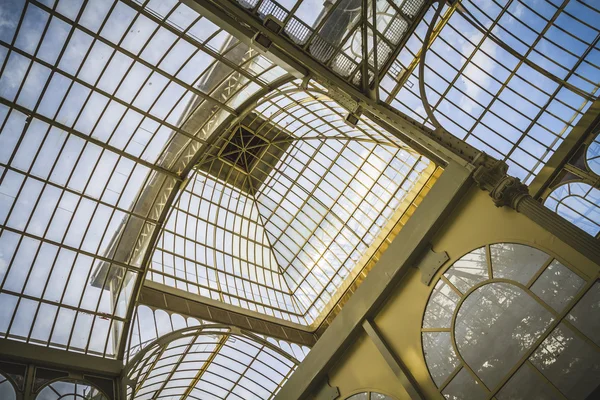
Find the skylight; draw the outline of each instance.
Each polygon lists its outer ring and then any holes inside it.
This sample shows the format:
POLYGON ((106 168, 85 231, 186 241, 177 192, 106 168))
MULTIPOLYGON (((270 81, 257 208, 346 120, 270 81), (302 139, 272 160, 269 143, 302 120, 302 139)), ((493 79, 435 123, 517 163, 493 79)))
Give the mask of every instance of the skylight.
POLYGON ((236 108, 249 97, 286 73, 185 5, 177 2, 150 2, 142 7, 134 2, 106 1, 45 1, 2 1, 0 19, 0 164, 0 304, 0 336, 21 341, 113 358, 125 348, 121 337, 134 311, 130 299, 143 278, 144 258, 148 244, 161 220, 161 213, 174 187, 180 183, 193 155, 222 120, 237 113, 236 108), (193 116, 193 123, 185 120, 182 115, 193 116))
MULTIPOLYGON (((429 102, 442 126, 451 133, 496 158, 506 160, 510 167, 509 173, 527 183, 531 182, 598 95, 600 83, 600 28, 598 24, 600 12, 597 2, 575 0, 567 2, 518 0, 510 1, 465 0, 460 3, 478 22, 470 22, 456 10, 445 8, 438 23, 442 28, 431 45, 426 57, 425 82, 429 102), (516 53, 506 51, 506 46, 516 53)), ((381 81, 380 98, 417 121, 429 124, 420 98, 418 69, 419 57, 425 32, 434 12, 433 5, 381 81)))
MULTIPOLYGON (((288 322, 314 327, 322 321, 400 219, 410 216, 409 208, 436 166, 363 115, 355 128, 344 121, 348 111, 330 99, 322 86, 307 78, 301 83, 252 47, 229 34, 181 1, 131 0, 88 1, 56 0, 9 0, 0 3, 0 337, 105 357, 122 357, 126 347, 123 337, 134 319, 134 299, 145 278, 288 322)), ((425 82, 436 116, 452 134, 509 163, 511 173, 530 183, 599 93, 599 11, 594 3, 576 0, 557 6, 554 1, 488 1, 465 0, 461 3, 480 23, 474 25, 452 7, 444 9, 443 21, 428 54, 425 82)), ((237 1, 261 19, 271 14, 284 24, 283 34, 341 77, 363 89, 360 64, 366 56, 369 75, 382 70, 380 99, 428 126, 416 85, 418 57, 431 8, 423 22, 418 23, 425 1, 377 1, 375 20, 368 10, 368 38, 377 37, 376 45, 362 51, 360 0, 341 0, 311 7, 312 1, 237 1), (406 36, 417 23, 416 34, 406 36)), ((574 183, 552 196, 547 205, 598 235, 598 190, 574 183)))
MULTIPOLYGON (((259 101, 254 111, 263 123, 254 134, 259 135, 276 130, 281 133, 271 138, 268 154, 286 148, 279 157, 258 156, 254 168, 268 172, 268 177, 250 193, 240 190, 247 175, 235 175, 241 182, 204 172, 217 170, 212 164, 222 164, 218 157, 204 156, 170 214, 152 259, 150 279, 194 293, 292 322, 310 326, 318 324, 366 263, 370 254, 384 238, 433 171, 434 165, 364 118, 355 129, 343 122, 346 111, 320 93, 317 86, 311 86, 307 92, 294 82, 282 86, 259 101)), ((228 149, 234 138, 241 144, 242 140, 239 125, 234 125, 231 132, 224 132, 223 137, 230 138, 224 149, 228 149)), ((226 161, 239 160, 241 155, 238 150, 219 154, 226 161)))

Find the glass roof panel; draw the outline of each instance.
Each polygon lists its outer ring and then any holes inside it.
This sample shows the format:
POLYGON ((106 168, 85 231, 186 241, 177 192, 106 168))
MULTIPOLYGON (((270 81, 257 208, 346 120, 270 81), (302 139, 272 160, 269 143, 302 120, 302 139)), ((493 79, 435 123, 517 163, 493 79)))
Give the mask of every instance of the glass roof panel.
POLYGON ((49 2, 11 0, 0 5, 0 225, 0 296, 3 307, 0 316, 0 336, 100 356, 115 357, 122 346, 121 335, 132 310, 131 297, 141 280, 145 252, 171 191, 183 178, 192 157, 225 117, 237 114, 236 106, 286 73, 182 3, 150 2, 143 5, 130 1, 115 1, 76 3, 64 0, 49 2))
POLYGON ((545 201, 544 205, 594 237, 600 235, 600 191, 586 183, 576 182, 560 185, 552 191, 545 201))
POLYGON ((3 399, 10 400, 14 400, 16 399, 16 395, 15 390, 10 380, 1 373, 0 374, 0 394, 3 399))
POLYGON ((414 195, 433 171, 433 164, 402 144, 399 140, 363 118, 355 128, 343 121, 346 111, 323 95, 315 85, 303 90, 298 82, 291 82, 278 88, 262 99, 248 116, 242 117, 245 125, 253 126, 255 137, 263 137, 263 150, 252 172, 241 173, 230 164, 245 155, 236 155, 236 147, 228 147, 236 136, 230 130, 223 133, 225 153, 205 154, 171 212, 152 259, 150 279, 204 296, 304 325, 317 324, 365 264, 365 259, 384 238, 414 195))
POLYGON ((600 133, 597 133, 595 138, 593 142, 589 144, 586 154, 586 158, 585 160, 587 165, 589 169, 595 173, 595 174, 600 175, 600 133))
MULTIPOLYGON (((134 317, 134 322, 130 333, 126 361, 128 362, 138 353, 156 340, 170 333, 181 329, 211 325, 213 322, 184 316, 180 314, 160 309, 151 308, 144 305, 137 305, 134 317)), ((303 360, 310 350, 307 346, 296 344, 266 336, 254 334, 293 357, 299 361, 303 360)))
MULTIPOLYGON (((598 95, 600 68, 600 27, 597 22, 600 17, 600 9, 596 3, 574 0, 559 4, 545 0, 534 2, 521 0, 481 1, 467 0, 460 3, 468 13, 462 13, 445 7, 437 24, 442 27, 426 54, 425 82, 428 101, 441 125, 452 134, 493 156, 507 161, 510 167, 509 173, 530 183, 598 95)), ((423 38, 434 13, 432 6, 382 80, 380 98, 418 121, 431 126, 421 103, 418 67, 423 38)))
POLYGON ((149 346, 135 357, 126 367, 126 375, 135 382, 135 389, 128 388, 128 397, 137 399, 166 397, 214 399, 272 399, 300 362, 284 349, 256 336, 242 333, 234 329, 217 325, 208 325, 200 328, 189 328, 176 332, 149 346))

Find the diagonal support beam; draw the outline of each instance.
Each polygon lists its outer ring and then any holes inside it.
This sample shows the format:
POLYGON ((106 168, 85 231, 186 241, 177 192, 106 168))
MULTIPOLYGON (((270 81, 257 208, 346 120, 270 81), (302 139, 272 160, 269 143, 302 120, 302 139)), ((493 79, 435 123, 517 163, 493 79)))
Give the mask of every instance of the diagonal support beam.
POLYGON ((374 317, 409 269, 416 263, 432 237, 454 208, 465 192, 471 185, 471 169, 452 163, 447 167, 431 190, 372 270, 335 319, 275 398, 283 400, 303 399, 309 396, 323 380, 330 369, 362 330, 364 321, 374 317))
POLYGON ((309 331, 307 327, 278 319, 249 310, 241 309, 235 306, 148 280, 142 289, 138 300, 138 304, 161 309, 200 319, 231 325, 260 334, 311 347, 316 343, 316 335, 309 331))
POLYGON ((380 353, 383 357, 388 365, 400 381, 402 385, 412 400, 423 400, 424 398, 415 380, 410 372, 389 346, 378 330, 375 324, 369 319, 365 319, 362 325, 364 330, 375 345, 380 353))
POLYGON ((372 99, 369 94, 360 90, 314 59, 306 50, 299 47, 291 40, 266 28, 259 19, 232 0, 182 0, 185 4, 202 14, 247 44, 252 45, 252 38, 257 31, 268 38, 272 43, 266 56, 298 78, 310 77, 328 89, 328 95, 350 111, 361 108, 367 116, 379 124, 386 124, 390 128, 390 132, 421 153, 434 159, 441 157, 446 163, 451 161, 464 165, 475 161, 481 152, 462 140, 445 131, 433 131, 404 115, 383 102, 372 99))

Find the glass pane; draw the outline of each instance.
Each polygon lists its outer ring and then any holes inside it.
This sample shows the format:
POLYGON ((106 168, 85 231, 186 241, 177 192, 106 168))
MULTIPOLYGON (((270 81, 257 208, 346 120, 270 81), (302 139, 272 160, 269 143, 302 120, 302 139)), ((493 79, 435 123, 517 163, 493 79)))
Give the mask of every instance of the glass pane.
POLYGON ((481 384, 476 381, 469 373, 466 369, 463 368, 444 389, 443 394, 446 399, 455 400, 477 400, 486 398, 486 391, 481 384))
POLYGON ((550 257, 547 254, 537 249, 524 245, 508 243, 491 245, 491 253, 493 273, 494 278, 501 278, 514 280, 525 285, 550 257))
POLYGON ((594 140, 588 147, 586 155, 586 161, 588 166, 592 171, 598 175, 600 175, 600 132, 594 140))
POLYGON ((576 305, 572 310, 568 316, 569 320, 582 332, 585 334, 599 346, 600 346, 600 282, 596 282, 576 305))
POLYGON ((271 399, 297 367, 297 362, 291 354, 270 342, 259 342, 253 337, 242 334, 233 335, 225 328, 208 327, 188 328, 185 332, 185 336, 166 343, 154 343, 140 352, 133 363, 128 364, 126 373, 129 378, 138 376, 134 394, 131 398, 139 399, 172 398, 186 398, 185 393, 189 392, 189 398, 200 399, 271 399), (198 370, 204 372, 198 376, 198 370))
POLYGON ((359 393, 351 396, 346 399, 348 400, 368 400, 368 393, 366 392, 362 392, 364 393, 359 393))
POLYGON ((452 315, 460 298, 446 283, 440 280, 436 285, 428 303, 423 323, 423 328, 449 328, 451 324, 452 315))
POLYGON ((94 387, 84 382, 72 381, 55 381, 46 386, 41 390, 36 398, 38 400, 48 400, 71 399, 87 398, 101 400, 109 400, 103 394, 94 387))
POLYGON ((540 346, 530 358, 531 363, 539 369, 560 391, 571 399, 584 399, 599 385, 600 367, 600 351, 577 336, 562 323, 552 333, 540 346))
POLYGON ((572 271, 559 262, 554 260, 536 281, 532 286, 531 290, 555 310, 559 313, 568 304, 584 285, 585 281, 572 271))
POLYGON ((458 350, 464 359, 475 372, 488 387, 495 387, 535 341, 546 329, 553 319, 551 314, 522 289, 507 283, 491 283, 476 290, 464 301, 457 315, 455 330, 455 337, 458 350))
POLYGON ((460 362, 457 357, 451 344, 451 337, 450 332, 423 332, 423 344, 425 359, 430 373, 435 383, 439 387, 445 381, 456 368, 460 362))
POLYGON ((499 400, 557 400, 561 399, 544 379, 528 364, 523 364, 515 374, 501 390, 496 397, 499 400))
POLYGON ((371 392, 371 400, 393 400, 392 398, 386 395, 379 393, 371 392))
POLYGON ((596 236, 600 231, 600 190, 586 183, 578 182, 573 182, 558 187, 548 196, 544 204, 545 206, 588 233, 592 236, 596 236))
POLYGON ((454 265, 443 275, 458 289, 463 293, 467 292, 472 286, 489 278, 485 247, 483 247, 469 253, 454 263, 454 265))
POLYGON ((0 399, 11 400, 15 400, 16 398, 16 394, 14 389, 12 385, 5 376, 0 373, 0 399))

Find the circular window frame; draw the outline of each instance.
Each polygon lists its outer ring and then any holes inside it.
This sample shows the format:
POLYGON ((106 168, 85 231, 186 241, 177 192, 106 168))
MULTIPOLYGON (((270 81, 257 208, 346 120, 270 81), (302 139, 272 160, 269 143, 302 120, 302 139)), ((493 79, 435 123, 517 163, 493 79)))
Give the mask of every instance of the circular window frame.
MULTIPOLYGON (((596 282, 600 282, 597 277, 592 277, 575 267, 553 252, 537 244, 515 240, 509 240, 501 242, 492 242, 477 246, 455 258, 453 262, 439 269, 429 285, 430 290, 422 310, 420 332, 420 339, 421 353, 431 382, 439 394, 444 397, 443 392, 458 374, 465 369, 476 384, 481 386, 488 398, 495 397, 523 365, 527 364, 529 358, 546 338, 548 338, 557 327, 564 323, 577 334, 586 337, 583 333, 569 322, 568 315, 596 282), (492 388, 488 388, 461 355, 455 340, 455 330, 457 315, 466 299, 475 291, 489 284, 495 283, 508 283, 522 290, 552 315, 552 321, 537 339, 501 379, 499 384, 492 388), (492 263, 491 247, 495 245, 508 245, 526 246, 546 254, 547 258, 525 284, 506 278, 494 278, 492 263), (538 279, 548 268, 555 261, 561 264, 583 280, 582 286, 560 311, 555 310, 531 290, 538 279), (458 364, 439 386, 435 382, 425 354, 424 333, 438 333, 447 331, 450 335, 450 345, 458 364), (487 272, 487 278, 472 285, 463 293, 444 276, 460 260, 480 249, 484 249, 487 272), (453 311, 449 328, 425 328, 424 325, 428 307, 435 293, 435 287, 442 280, 459 298, 453 311)), ((555 386, 548 382, 553 389, 558 390, 555 386)))

